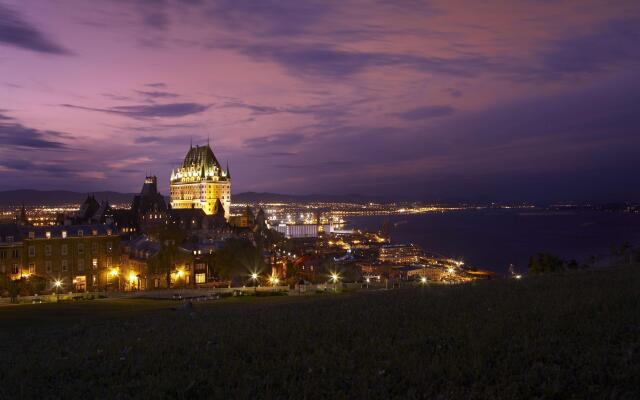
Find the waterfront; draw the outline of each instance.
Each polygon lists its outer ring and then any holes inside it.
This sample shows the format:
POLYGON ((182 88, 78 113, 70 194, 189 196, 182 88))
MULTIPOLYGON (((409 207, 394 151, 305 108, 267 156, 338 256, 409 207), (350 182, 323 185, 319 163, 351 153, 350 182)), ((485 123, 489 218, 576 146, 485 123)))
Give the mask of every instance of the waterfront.
POLYGON ((509 264, 513 263, 521 271, 525 271, 530 256, 542 251, 550 252, 566 259, 585 261, 592 255, 610 255, 612 245, 619 246, 626 241, 633 245, 640 243, 640 214, 586 210, 574 211, 549 211, 541 209, 469 209, 449 212, 406 215, 347 217, 347 226, 377 231, 386 219, 392 223, 392 241, 399 243, 411 242, 421 246, 424 250, 462 259, 469 265, 490 270, 502 274, 506 273, 509 264))

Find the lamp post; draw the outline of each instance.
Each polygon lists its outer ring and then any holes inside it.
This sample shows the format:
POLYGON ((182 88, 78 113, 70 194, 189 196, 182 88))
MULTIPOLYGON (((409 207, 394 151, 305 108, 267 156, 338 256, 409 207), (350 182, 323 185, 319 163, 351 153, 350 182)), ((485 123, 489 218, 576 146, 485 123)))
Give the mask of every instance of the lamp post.
POLYGON ((332 272, 331 275, 331 280, 333 283, 334 292, 338 291, 337 290, 336 285, 340 278, 339 274, 336 272, 332 272))
POLYGON ((59 290, 62 285, 62 282, 60 280, 56 280, 54 283, 54 285, 56 289, 56 299, 58 303, 59 301, 59 290))
POLYGON ((259 276, 258 274, 254 272, 254 273, 251 274, 251 279, 253 280, 254 284, 254 293, 258 292, 257 291, 257 284, 259 276))

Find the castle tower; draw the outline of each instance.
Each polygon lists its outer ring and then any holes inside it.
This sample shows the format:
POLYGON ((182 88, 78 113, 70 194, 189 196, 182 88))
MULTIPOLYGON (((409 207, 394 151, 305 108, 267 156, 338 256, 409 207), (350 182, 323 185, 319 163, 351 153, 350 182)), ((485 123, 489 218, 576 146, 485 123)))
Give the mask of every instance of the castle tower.
POLYGON ((171 207, 175 209, 188 208, 201 208, 206 214, 211 215, 216 212, 216 203, 218 199, 223 206, 225 218, 229 218, 231 200, 230 195, 231 180, 227 170, 223 170, 220 165, 209 145, 201 146, 191 146, 181 166, 173 170, 170 179, 170 185, 171 207))

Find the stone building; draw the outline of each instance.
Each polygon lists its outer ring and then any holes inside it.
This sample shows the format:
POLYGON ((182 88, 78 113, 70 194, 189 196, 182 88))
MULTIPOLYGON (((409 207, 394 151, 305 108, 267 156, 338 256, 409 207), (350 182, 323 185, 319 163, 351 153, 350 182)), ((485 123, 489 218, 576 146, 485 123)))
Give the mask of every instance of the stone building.
POLYGON ((200 208, 208 215, 216 213, 216 202, 220 201, 223 206, 225 218, 229 218, 231 199, 231 179, 228 166, 225 171, 219 163, 209 145, 204 146, 191 146, 181 166, 173 170, 171 174, 170 183, 171 207, 176 209, 200 208))

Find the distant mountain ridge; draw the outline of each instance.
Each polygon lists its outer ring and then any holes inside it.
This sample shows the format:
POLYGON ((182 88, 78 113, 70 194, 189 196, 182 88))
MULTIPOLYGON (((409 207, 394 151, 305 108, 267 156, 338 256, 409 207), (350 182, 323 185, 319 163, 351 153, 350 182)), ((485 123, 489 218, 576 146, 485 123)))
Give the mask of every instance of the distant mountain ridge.
POLYGON ((7 206, 13 205, 18 206, 22 204, 28 206, 32 206, 44 204, 51 205, 59 205, 83 202, 89 194, 94 195, 98 201, 109 200, 110 203, 131 203, 134 193, 124 193, 109 191, 81 192, 65 191, 46 191, 27 189, 4 191, 0 192, 0 205, 7 206))
POLYGON ((292 195, 263 192, 245 192, 232 195, 232 202, 241 203, 274 202, 339 202, 360 203, 364 203, 372 201, 381 201, 381 199, 357 194, 334 195, 326 194, 292 195))
MULTIPOLYGON (((0 191, 0 206, 18 206, 23 205, 32 206, 44 204, 51 205, 59 205, 83 202, 89 194, 94 195, 98 201, 107 200, 113 204, 130 203, 136 193, 123 193, 111 191, 80 192, 68 191, 46 191, 27 189, 0 191)), ((358 194, 332 195, 321 194, 293 195, 262 192, 245 192, 232 195, 232 203, 286 202, 338 202, 365 203, 371 201, 382 201, 377 199, 358 194)))

